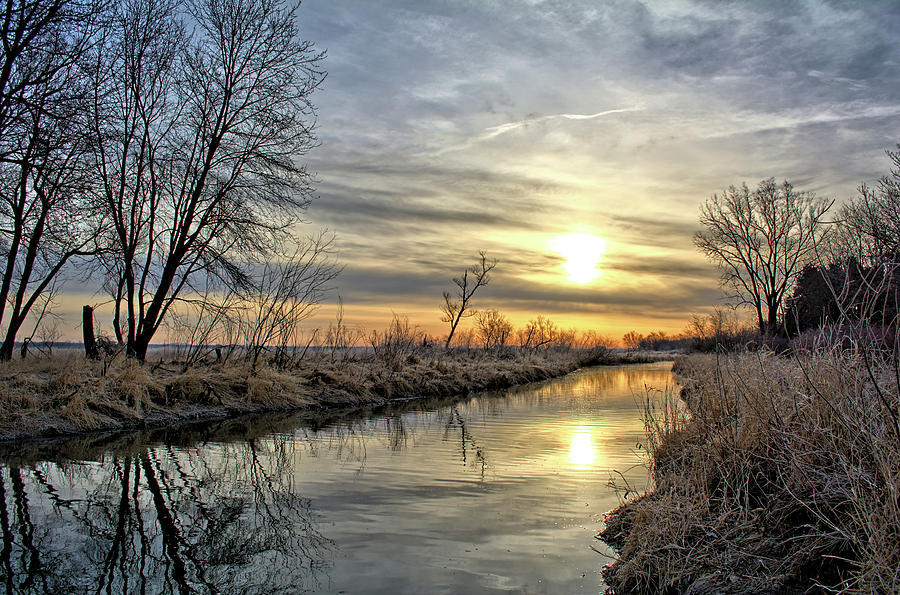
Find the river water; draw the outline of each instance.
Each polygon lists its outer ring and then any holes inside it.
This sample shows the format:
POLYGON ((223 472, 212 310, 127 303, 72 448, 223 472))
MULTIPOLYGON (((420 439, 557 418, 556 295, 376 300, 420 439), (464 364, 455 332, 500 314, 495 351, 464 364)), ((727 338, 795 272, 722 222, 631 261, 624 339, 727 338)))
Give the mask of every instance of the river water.
POLYGON ((419 402, 363 415, 327 418, 279 414, 166 431, 91 438, 0 450, 0 530, 0 580, 9 592, 198 593, 597 593, 604 590, 600 570, 610 550, 592 536, 601 528, 603 514, 621 503, 622 488, 645 489, 648 474, 643 464, 641 403, 673 383, 670 363, 590 368, 554 380, 454 401, 419 402))

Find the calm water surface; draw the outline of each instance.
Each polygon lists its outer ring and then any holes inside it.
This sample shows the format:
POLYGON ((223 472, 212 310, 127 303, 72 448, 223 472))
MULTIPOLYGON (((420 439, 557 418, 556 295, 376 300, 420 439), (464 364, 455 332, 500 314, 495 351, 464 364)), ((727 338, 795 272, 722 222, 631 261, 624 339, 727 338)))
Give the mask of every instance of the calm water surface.
POLYGON ((594 537, 604 513, 618 505, 620 496, 608 482, 644 489, 648 472, 641 466, 643 433, 639 405, 646 394, 673 384, 669 363, 647 365, 592 368, 560 379, 462 401, 408 405, 407 409, 374 414, 367 418, 319 420, 281 415, 219 423, 211 427, 57 444, 38 450, 6 449, 0 469, 0 525, 2 536, 0 579, 8 592, 199 593, 596 593, 604 589, 599 568, 610 560, 592 550, 610 551, 594 537))

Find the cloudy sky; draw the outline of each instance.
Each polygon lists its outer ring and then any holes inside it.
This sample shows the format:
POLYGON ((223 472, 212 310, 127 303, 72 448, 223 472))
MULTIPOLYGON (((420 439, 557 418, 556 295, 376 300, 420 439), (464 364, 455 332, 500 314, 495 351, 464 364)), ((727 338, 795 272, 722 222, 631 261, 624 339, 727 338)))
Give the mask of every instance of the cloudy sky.
POLYGON ((858 184, 888 172, 884 150, 900 142, 900 5, 895 2, 587 0, 583 1, 401 0, 304 0, 299 12, 303 36, 327 51, 325 87, 317 94, 319 146, 307 158, 317 175, 318 197, 308 211, 308 232, 325 226, 336 233, 344 270, 338 284, 348 320, 372 328, 386 325, 395 311, 435 333, 444 332, 437 312, 443 290, 482 249, 499 262, 490 285, 477 297, 477 307, 501 309, 518 324, 540 312, 561 324, 593 328, 617 338, 628 329, 679 331, 692 312, 704 312, 720 302, 716 271, 691 245, 700 203, 728 185, 774 177, 839 201, 852 197, 858 184))

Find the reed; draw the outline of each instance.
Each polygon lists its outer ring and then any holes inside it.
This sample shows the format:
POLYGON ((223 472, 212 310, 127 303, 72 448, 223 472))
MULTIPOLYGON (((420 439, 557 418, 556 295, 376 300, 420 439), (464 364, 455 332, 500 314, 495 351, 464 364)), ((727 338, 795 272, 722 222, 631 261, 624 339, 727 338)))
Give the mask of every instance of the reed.
POLYGON ((675 368, 683 387, 680 397, 669 394, 669 406, 646 411, 652 490, 612 512, 600 537, 619 551, 619 559, 603 571, 612 593, 651 592, 720 593, 825 591, 855 593, 900 593, 900 427, 898 423, 900 380, 897 352, 857 345, 852 349, 819 344, 815 349, 781 357, 767 351, 721 355, 689 355, 676 360, 675 368))
POLYGON ((333 349, 320 349, 297 358, 283 358, 278 351, 251 360, 244 358, 194 359, 189 362, 169 354, 141 364, 118 353, 99 361, 72 354, 0 363, 0 441, 40 436, 164 425, 188 420, 221 418, 239 414, 264 411, 382 405, 398 400, 449 396, 505 387, 559 376, 586 365, 632 361, 602 348, 521 350, 441 349, 420 339, 408 340, 409 329, 398 327, 392 335, 373 339, 379 349, 363 350, 348 348, 336 358, 333 349))

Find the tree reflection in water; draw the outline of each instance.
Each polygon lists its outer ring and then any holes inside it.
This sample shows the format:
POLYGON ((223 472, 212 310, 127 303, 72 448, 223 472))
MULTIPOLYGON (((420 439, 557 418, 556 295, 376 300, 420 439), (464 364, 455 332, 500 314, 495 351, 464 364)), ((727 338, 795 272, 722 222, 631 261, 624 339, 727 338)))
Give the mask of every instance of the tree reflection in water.
POLYGON ((249 438, 221 443, 196 443, 186 448, 136 442, 118 445, 114 450, 71 450, 96 462, 49 461, 23 462, 0 467, 0 528, 3 546, 0 550, 0 579, 8 593, 94 592, 99 593, 267 593, 312 591, 326 583, 338 547, 318 530, 316 513, 294 483, 294 461, 302 455, 317 457, 327 451, 330 457, 365 468, 366 448, 376 425, 375 439, 392 452, 404 451, 419 433, 427 434, 430 427, 442 428, 444 441, 455 442, 463 465, 480 468, 482 481, 487 463, 484 450, 467 426, 472 415, 485 415, 504 407, 488 398, 462 412, 457 405, 423 412, 415 429, 407 427, 402 409, 375 419, 346 420, 323 431, 308 427, 295 428, 289 434, 264 434, 264 430, 248 428, 249 438))
MULTIPOLYGON (((355 562, 382 573, 390 546, 411 555, 393 567, 397 581, 407 566, 423 570, 410 575, 409 593, 427 576, 448 582, 445 555, 461 544, 483 540, 488 528, 512 543, 527 543, 537 530, 547 537, 570 522, 571 506, 560 517, 559 466, 580 467, 565 493, 582 503, 581 481, 608 463, 592 436, 619 436, 632 448, 632 434, 643 432, 635 404, 647 386, 665 387, 672 381, 670 368, 661 365, 578 373, 546 383, 470 397, 395 403, 391 407, 367 412, 282 413, 204 423, 175 429, 80 437, 63 443, 44 441, 27 447, 0 445, 0 581, 8 593, 94 592, 99 593, 289 593, 330 590, 353 573, 355 562), (458 505, 471 506, 496 513, 484 521, 461 523, 451 532, 434 520, 449 519, 458 505), (345 555, 319 530, 320 514, 327 515, 329 535, 343 542, 345 555), (541 501, 552 483, 554 501, 541 509, 530 503, 541 501), (438 556, 419 546, 424 540, 437 546, 438 556), (381 537, 373 544, 370 529, 381 537), (420 519, 411 510, 425 511, 420 519)), ((531 564, 525 571, 508 558, 509 547, 500 547, 489 560, 469 561, 473 568, 494 563, 515 572, 552 572, 531 564)))
POLYGON ((26 467, 0 468, 0 523, 3 545, 0 555, 1 579, 8 593, 96 592, 101 593, 202 593, 231 592, 256 593, 302 592, 315 589, 326 578, 333 561, 335 545, 320 533, 309 500, 299 495, 293 484, 291 441, 273 439, 232 443, 203 449, 204 453, 163 447, 149 448, 123 456, 116 454, 97 464, 67 464, 39 463, 26 467))
POLYGON ((459 435, 459 450, 461 458, 463 464, 469 464, 471 458, 469 453, 474 453, 474 458, 470 464, 480 467, 480 479, 484 482, 487 463, 485 456, 485 451, 470 432, 468 428, 468 418, 460 413, 458 406, 455 405, 449 408, 449 412, 445 421, 443 439, 446 441, 450 439, 450 436, 458 431, 459 435))

